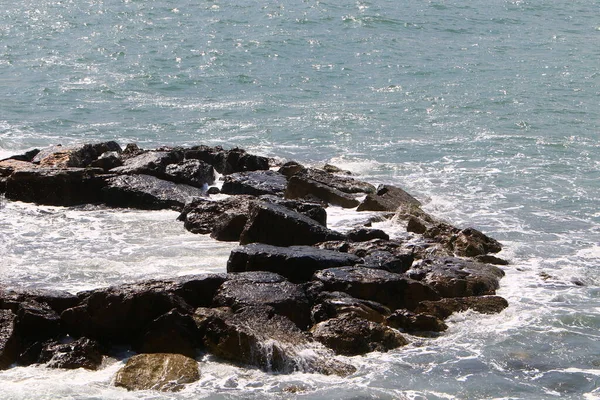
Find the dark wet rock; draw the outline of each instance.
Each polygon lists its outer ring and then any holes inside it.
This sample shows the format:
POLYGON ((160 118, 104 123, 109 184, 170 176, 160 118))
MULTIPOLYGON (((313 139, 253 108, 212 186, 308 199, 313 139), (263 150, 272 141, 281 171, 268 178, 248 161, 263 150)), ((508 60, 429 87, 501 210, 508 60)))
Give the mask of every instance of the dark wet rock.
POLYGON ((319 242, 331 240, 338 240, 344 237, 342 234, 328 229, 309 217, 279 205, 262 202, 251 203, 248 221, 240 237, 240 243, 245 244, 257 242, 279 246, 304 245, 311 245, 319 242))
POLYGON ((440 319, 447 319, 452 313, 465 311, 470 309, 483 314, 491 314, 498 313, 508 307, 508 302, 503 298, 499 296, 470 296, 472 297, 450 298, 445 298, 438 301, 423 301, 414 312, 427 314, 435 316, 440 319))
POLYGON ((193 307, 208 307, 213 305, 213 299, 218 289, 227 278, 226 274, 205 273, 207 274, 202 274, 182 276, 175 279, 171 282, 164 284, 167 291, 180 297, 188 304, 193 307))
POLYGON ((230 174, 225 177, 221 192, 225 194, 235 195, 244 194, 256 196, 265 195, 282 195, 287 185, 287 181, 285 176, 275 171, 253 171, 251 172, 243 172, 230 174))
POLYGON ((198 198, 191 202, 185 205, 178 219, 184 221, 184 225, 187 230, 193 233, 203 234, 214 233, 213 238, 220 240, 227 240, 238 241, 247 220, 251 202, 255 200, 253 196, 235 196, 226 199, 215 201, 202 198, 198 198))
POLYGON ((30 300, 19 305, 15 325, 20 338, 25 343, 32 343, 36 341, 49 339, 59 337, 62 333, 61 321, 60 317, 49 305, 30 300))
POLYGON ((5 178, 9 177, 12 173, 16 171, 27 170, 32 170, 39 169, 39 166, 30 162, 11 159, 8 159, 0 161, 0 177, 5 178))
POLYGON ((412 266, 414 259, 414 255, 411 249, 406 248, 402 242, 395 240, 373 239, 363 242, 332 241, 320 243, 316 246, 320 248, 329 249, 353 254, 364 259, 362 265, 369 268, 383 269, 390 272, 399 273, 404 273, 412 266))
POLYGON ((90 370, 97 370, 100 366, 103 360, 102 349, 98 342, 87 338, 80 338, 76 340, 64 343, 53 341, 45 344, 40 354, 39 363, 45 363, 47 367, 52 368, 73 369, 82 368, 90 370))
POLYGON ((31 162, 38 164, 42 167, 49 168, 83 168, 87 167, 101 155, 106 152, 121 152, 121 147, 114 141, 100 143, 66 146, 58 145, 43 149, 35 155, 31 162))
POLYGON ((343 315, 349 314, 373 322, 382 323, 386 321, 386 316, 390 315, 391 311, 386 307, 376 302, 362 299, 357 299, 343 292, 320 292, 311 311, 311 316, 313 323, 317 323, 343 315))
POLYGON ((341 316, 321 322, 314 326, 311 330, 313 338, 331 349, 338 354, 350 356, 365 354, 374 351, 386 352, 386 351, 406 345, 409 342, 397 331, 387 326, 351 315, 346 314, 341 316))
POLYGON ((327 226, 327 213, 325 209, 321 204, 287 199, 283 199, 279 197, 271 195, 264 195, 259 198, 262 201, 280 205, 304 215, 316 221, 323 226, 327 226))
POLYGON ((305 169, 305 167, 295 161, 289 161, 284 164, 279 168, 278 173, 282 174, 288 178, 290 178, 297 173, 305 169))
POLYGON ((117 372, 115 380, 115 386, 119 387, 123 387, 129 390, 156 390, 166 392, 175 392, 183 389, 185 384, 193 383, 200 379, 200 374, 198 364, 193 358, 187 357, 180 354, 155 353, 153 354, 139 354, 131 357, 127 362, 124 367, 117 372))
POLYGON ((366 182, 364 182, 345 176, 340 176, 321 170, 312 168, 308 168, 297 173, 296 176, 306 178, 348 194, 374 193, 376 190, 374 186, 366 182))
POLYGON ((176 310, 172 310, 167 313, 162 315, 153 321, 145 328, 140 340, 135 346, 136 350, 141 353, 166 353, 181 354, 192 358, 196 357, 196 349, 199 345, 198 340, 198 329, 194 320, 190 315, 184 314, 176 310))
POLYGON ((310 324, 310 305, 303 288, 299 285, 291 283, 279 275, 269 272, 247 272, 236 274, 230 274, 228 279, 220 288, 214 300, 216 306, 226 306, 235 311, 247 306, 259 306, 263 305, 272 307, 275 313, 285 316, 295 323, 301 329, 307 329, 310 324))
POLYGON ((424 221, 417 217, 411 216, 408 220, 407 227, 407 231, 419 234, 422 234, 426 232, 428 228, 427 227, 426 223, 424 221))
POLYGON ((148 175, 123 175, 112 177, 107 180, 107 185, 102 190, 102 196, 103 202, 110 206, 115 207, 146 209, 170 209, 181 210, 185 204, 194 198, 203 196, 202 190, 198 188, 182 184, 177 184, 148 175))
POLYGON ((110 152, 106 152, 101 155, 95 160, 90 163, 90 166, 93 167, 100 168, 106 172, 114 168, 121 166, 123 163, 121 158, 115 150, 110 152))
POLYGON ((221 192, 219 188, 214 186, 208 188, 206 193, 209 195, 213 195, 220 194, 221 192))
POLYGON ((121 155, 122 160, 124 160, 135 157, 145 152, 143 149, 139 148, 139 146, 135 143, 129 143, 122 152, 121 155))
POLYGON ((420 207, 421 203, 418 200, 400 188, 390 185, 380 185, 377 189, 376 193, 368 194, 361 204, 358 206, 357 211, 396 211, 399 207, 408 205, 420 207))
MULTIPOLYGON (((352 175, 351 171, 346 170, 342 170, 342 169, 336 166, 329 164, 325 164, 322 169, 323 171, 334 174, 339 174, 352 175)), ((375 190, 374 186, 372 189, 375 190)))
POLYGON ((16 315, 10 310, 0 310, 0 371, 9 368, 12 364, 16 362, 19 354, 19 341, 15 329, 15 323, 16 315))
POLYGON ((247 307, 236 313, 231 313, 218 309, 203 310, 198 308, 195 318, 200 325, 205 327, 204 343, 210 352, 223 359, 242 365, 254 366, 266 371, 289 373, 296 371, 339 375, 343 377, 353 373, 357 370, 350 365, 335 360, 330 352, 315 343, 312 343, 292 321, 285 317, 277 314, 270 307, 247 307))
POLYGON ((83 204, 98 203, 102 201, 101 190, 105 184, 104 180, 96 175, 100 170, 78 168, 60 169, 33 168, 16 170, 6 179, 6 198, 11 200, 29 202, 47 205, 64 206, 70 206, 83 204))
POLYGON ((266 170, 269 170, 269 158, 250 154, 245 151, 244 149, 235 148, 225 152, 224 167, 222 171, 218 171, 226 175, 239 172, 266 170))
POLYGON ((184 149, 184 158, 187 160, 199 160, 212 165, 217 172, 222 173, 224 172, 226 151, 220 146, 212 147, 204 145, 200 145, 198 146, 194 146, 188 149, 184 149))
POLYGON ((347 236, 349 240, 356 242, 363 242, 375 239, 389 240, 389 235, 382 230, 378 229, 358 228, 348 231, 347 236))
POLYGON ((339 291, 347 293, 354 297, 374 301, 382 304, 393 310, 400 308, 414 309, 423 300, 437 300, 441 297, 428 285, 401 275, 382 270, 362 267, 340 267, 326 269, 316 272, 313 279, 323 282, 326 291, 339 291))
POLYGON ((45 303, 54 311, 59 314, 66 309, 77 305, 79 301, 78 297, 65 291, 45 289, 10 290, 0 289, 0 309, 9 309, 16 313, 18 311, 20 304, 33 301, 39 303, 45 303))
POLYGON ((186 160, 175 164, 170 164, 166 166, 165 171, 164 178, 172 182, 185 184, 199 188, 203 188, 207 185, 213 184, 215 179, 214 169, 211 165, 199 160, 186 160))
POLYGON ((447 325, 442 320, 435 316, 421 313, 414 313, 407 310, 397 310, 387 317, 387 324, 392 327, 409 333, 426 331, 437 332, 445 331, 447 329, 447 325))
POLYGON ((406 274, 412 278, 425 282, 432 287, 443 297, 460 297, 490 295, 494 294, 499 287, 499 280, 504 276, 504 272, 499 268, 492 265, 469 261, 462 259, 449 257, 445 258, 425 259, 414 265, 406 274))
POLYGON ((0 161, 11 160, 21 161, 26 162, 32 162, 36 155, 38 155, 40 151, 39 149, 33 149, 31 150, 26 152, 22 154, 12 156, 0 161))
POLYGON ((61 315, 61 319, 67 333, 75 337, 83 336, 97 340, 103 343, 128 344, 135 343, 155 319, 174 309, 186 314, 191 312, 190 306, 179 296, 173 293, 182 286, 174 282, 156 281, 147 281, 139 283, 116 286, 78 294, 82 300, 81 305, 65 310, 61 315))
POLYGON ((183 160, 183 153, 178 151, 147 151, 133 157, 125 159, 122 166, 114 168, 110 171, 111 173, 133 175, 149 175, 161 178, 165 178, 166 167, 170 164, 177 164, 183 160))
POLYGON ((488 254, 484 255, 479 255, 473 258, 478 262, 496 265, 500 265, 505 266, 510 264, 507 260, 491 255, 488 254))
POLYGON ((301 246, 281 247, 255 243, 233 249, 227 264, 227 272, 267 271, 279 274, 293 282, 304 282, 310 280, 314 273, 322 269, 353 265, 362 260, 354 255, 328 250, 324 250, 308 246, 301 246))
POLYGON ((315 197, 330 204, 337 205, 346 208, 352 208, 357 206, 359 202, 353 195, 345 193, 333 187, 329 186, 300 174, 296 174, 289 179, 285 193, 285 197, 291 199, 301 199, 310 196, 315 197))

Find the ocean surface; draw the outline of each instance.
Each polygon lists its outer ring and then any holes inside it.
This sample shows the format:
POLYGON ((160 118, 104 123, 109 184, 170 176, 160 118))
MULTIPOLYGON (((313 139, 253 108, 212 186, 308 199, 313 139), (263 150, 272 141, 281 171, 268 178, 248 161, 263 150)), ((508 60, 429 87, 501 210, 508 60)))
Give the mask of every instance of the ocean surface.
MULTIPOLYGON (((162 145, 207 145, 240 146, 253 153, 318 166, 328 162, 351 171, 364 180, 401 186, 423 201, 425 210, 460 227, 473 226, 504 243, 500 256, 510 260, 499 294, 508 299, 510 307, 496 316, 467 312, 452 316, 446 333, 437 338, 410 337, 411 345, 395 351, 345 359, 359 369, 347 379, 309 374, 275 375, 201 359, 202 379, 178 394, 127 392, 112 385, 113 376, 124 363, 111 358, 99 372, 50 370, 40 366, 18 367, 0 373, 0 399, 198 399, 600 399, 600 0, 544 1, 363 1, 95 0, 0 0, 0 158, 42 146, 112 140, 151 148, 162 145)), ((232 245, 186 232, 174 212, 48 207, 0 200, 0 284, 7 287, 52 288, 76 291, 147 278, 223 270, 232 245)), ((328 212, 331 227, 344 231, 354 224, 353 214, 331 207, 328 212)), ((406 227, 388 221, 380 227, 399 237, 406 227)))

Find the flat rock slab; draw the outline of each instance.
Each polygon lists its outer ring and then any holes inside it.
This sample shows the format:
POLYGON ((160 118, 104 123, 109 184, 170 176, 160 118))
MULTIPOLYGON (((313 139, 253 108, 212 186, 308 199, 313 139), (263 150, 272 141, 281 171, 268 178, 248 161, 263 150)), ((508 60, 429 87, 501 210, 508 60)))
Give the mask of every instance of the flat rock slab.
POLYGON ((279 246, 306 245, 311 245, 319 242, 331 240, 339 240, 345 238, 342 234, 328 229, 309 217, 287 208, 280 205, 263 202, 256 202, 250 205, 250 212, 247 223, 240 237, 240 244, 257 243, 261 243, 279 246))
POLYGON ((123 387, 129 390, 154 390, 174 392, 183 389, 184 385, 200 380, 200 374, 198 364, 194 359, 178 354, 155 353, 153 354, 141 354, 133 356, 129 359, 124 367, 118 371, 115 380, 115 386, 123 387))
POLYGON ((147 151, 136 156, 129 158, 124 161, 122 166, 116 167, 109 171, 112 173, 118 174, 139 175, 149 175, 159 177, 164 177, 167 165, 171 164, 175 164, 183 160, 183 153, 174 151, 147 151))
POLYGON ((316 271, 329 268, 355 265, 362 260, 357 256, 330 250, 325 250, 307 246, 298 246, 282 247, 260 244, 251 244, 233 249, 226 267, 228 272, 263 271, 270 271, 283 276, 293 282, 304 282, 309 281, 316 271))
POLYGON ((473 310, 485 314, 491 314, 498 313, 509 306, 507 300, 499 296, 477 296, 475 297, 447 298, 436 301, 423 301, 416 309, 417 312, 435 316, 440 319, 445 319, 455 312, 460 312, 468 310, 473 310))
POLYGON ((440 296, 430 287, 424 283, 413 280, 401 275, 382 270, 363 267, 340 267, 326 269, 315 272, 314 279, 323 283, 325 290, 330 291, 339 291, 347 293, 354 297, 374 301, 382 304, 393 310, 401 308, 414 309, 422 300, 439 300, 440 296))
POLYGON ((358 206, 360 202, 352 195, 341 191, 333 187, 307 177, 300 174, 296 174, 289 179, 285 193, 285 197, 291 199, 314 197, 319 199, 327 203, 343 207, 344 208, 352 208, 358 206))
MULTIPOLYGON (((376 189, 374 186, 366 182, 361 181, 345 176, 334 175, 334 174, 327 171, 311 168, 300 171, 297 176, 308 178, 320 183, 336 189, 344 193, 352 194, 359 193, 375 193, 376 189)), ((342 170, 337 169, 336 172, 340 172, 342 170)))
POLYGON ((227 281, 222 284, 214 300, 216 306, 230 306, 234 311, 246 306, 257 306, 264 305, 272 307, 276 313, 287 317, 302 329, 307 329, 310 324, 310 306, 309 301, 301 285, 291 283, 282 277, 271 272, 245 272, 236 274, 230 274, 227 281))
POLYGON ((146 209, 172 209, 181 210, 186 203, 197 197, 201 197, 204 195, 201 189, 187 185, 175 183, 159 179, 153 176, 147 175, 123 175, 114 177, 107 179, 107 185, 102 190, 102 198, 104 203, 110 206, 115 207, 146 209))
POLYGON ((32 162, 38 164, 42 167, 51 168, 66 168, 71 167, 84 168, 88 166, 101 155, 106 152, 121 152, 121 147, 113 141, 99 143, 67 146, 56 145, 41 150, 33 157, 32 162))
POLYGON ((285 176, 275 171, 253 171, 247 172, 235 173, 225 176, 223 185, 221 189, 221 193, 233 195, 245 194, 254 196, 267 195, 282 195, 287 185, 287 180, 285 176))

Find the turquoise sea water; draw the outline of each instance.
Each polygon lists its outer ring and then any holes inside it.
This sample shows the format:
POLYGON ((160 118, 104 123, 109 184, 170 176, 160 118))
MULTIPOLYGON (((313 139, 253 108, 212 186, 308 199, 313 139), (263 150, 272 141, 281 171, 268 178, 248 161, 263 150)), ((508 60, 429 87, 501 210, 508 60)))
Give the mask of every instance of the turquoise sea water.
MULTIPOLYGON (((366 1, 341 2, 297 1, 102 1, 0 0, 0 156, 52 144, 112 140, 144 146, 205 144, 243 147, 255 153, 318 165, 327 161, 351 170, 366 180, 401 185, 423 201, 427 210, 460 226, 475 226, 506 244, 502 256, 511 260, 500 293, 512 304, 504 313, 492 317, 469 313, 454 316, 448 333, 435 340, 414 338, 409 348, 350 360, 360 367, 358 375, 344 381, 309 375, 275 376, 206 362, 204 379, 175 398, 388 398, 467 399, 490 398, 600 398, 600 277, 600 1, 366 1), (284 389, 294 383, 304 389, 292 395, 284 389)), ((0 211, 0 284, 77 290, 145 277, 223 269, 229 248, 184 232, 169 213, 80 211, 3 202, 0 211)), ((157 393, 127 394, 110 386, 116 363, 97 373, 49 371, 42 368, 17 368, 0 374, 0 393, 2 398, 162 398, 157 393)), ((341 216, 332 219, 342 230, 346 220, 341 216)), ((389 223, 388 231, 403 230, 389 223)))

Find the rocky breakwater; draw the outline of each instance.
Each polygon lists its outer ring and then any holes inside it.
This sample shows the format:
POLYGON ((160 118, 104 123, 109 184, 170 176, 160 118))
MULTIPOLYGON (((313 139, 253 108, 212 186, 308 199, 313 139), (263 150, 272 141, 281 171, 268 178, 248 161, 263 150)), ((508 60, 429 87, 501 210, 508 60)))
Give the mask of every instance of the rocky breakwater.
POLYGON ((473 228, 459 229, 424 212, 419 201, 400 188, 386 184, 377 188, 332 167, 316 170, 291 161, 275 169, 266 158, 248 154, 242 149, 225 150, 219 147, 163 148, 146 152, 131 144, 123 150, 114 142, 100 144, 47 149, 0 161, 0 187, 8 199, 64 206, 92 203, 149 209, 166 208, 180 209, 179 219, 191 233, 210 234, 215 240, 240 241, 227 262, 226 273, 189 276, 168 280, 151 280, 73 294, 53 291, 25 291, 14 288, 0 289, 0 369, 35 363, 62 368, 101 368, 103 357, 113 354, 114 346, 127 346, 142 356, 132 357, 117 377, 116 384, 130 389, 176 390, 200 377, 196 356, 207 352, 226 362, 281 373, 299 371, 348 376, 356 371, 351 359, 336 357, 361 355, 373 351, 387 351, 407 345, 412 335, 438 336, 448 327, 444 320, 453 313, 470 309, 484 313, 499 313, 509 304, 495 294, 504 271, 496 265, 507 263, 491 254, 501 251, 500 243, 473 228), (392 218, 408 231, 401 239, 391 239, 387 233, 364 225, 343 233, 327 228, 327 209, 330 205, 370 212, 374 218, 392 218), (215 198, 215 171, 223 175, 222 195, 215 198), (169 371, 167 378, 156 371, 169 371))

